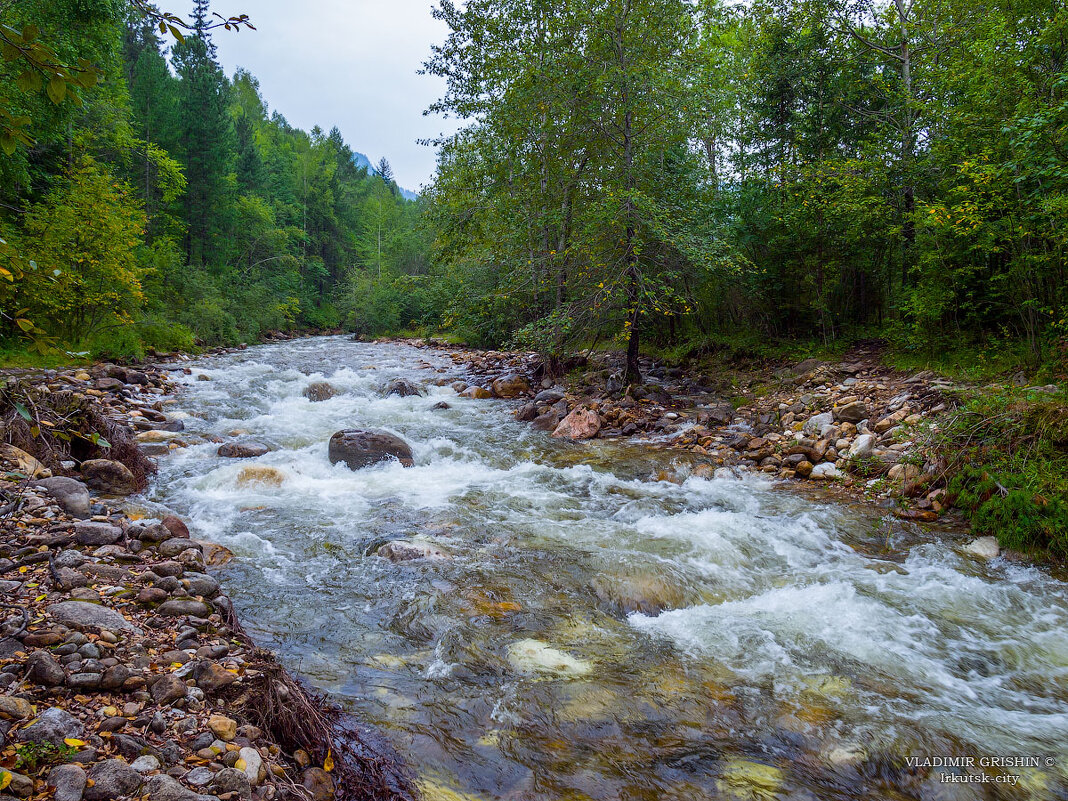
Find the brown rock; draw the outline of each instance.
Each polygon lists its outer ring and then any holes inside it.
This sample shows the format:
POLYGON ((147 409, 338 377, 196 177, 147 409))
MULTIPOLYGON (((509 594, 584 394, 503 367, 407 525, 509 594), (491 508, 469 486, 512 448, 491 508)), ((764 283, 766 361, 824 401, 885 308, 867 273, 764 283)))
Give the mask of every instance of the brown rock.
POLYGON ((188 688, 184 682, 176 676, 167 674, 157 679, 151 688, 151 694, 155 702, 161 706, 171 704, 186 696, 188 688))
POLYGON ((208 721, 208 727, 217 738, 226 742, 229 742, 237 736, 237 722, 231 718, 218 714, 212 714, 208 721))
POLYGON ((331 801, 334 797, 335 789, 334 782, 330 774, 318 767, 313 767, 305 770, 302 779, 302 785, 308 792, 313 801, 331 801))
POLYGON ((498 397, 510 399, 529 394, 531 390, 530 386, 526 379, 516 374, 511 374, 497 379, 492 382, 492 393, 498 397))
POLYGON ((834 413, 836 420, 855 424, 867 418, 870 414, 868 405, 862 401, 855 400, 836 409, 834 413))
POLYGON ((26 678, 31 682, 48 687, 53 687, 62 685, 65 679, 65 673, 63 668, 51 654, 43 650, 36 650, 26 659, 27 671, 26 678))
POLYGON ((568 438, 574 440, 585 440, 593 438, 601 431, 601 420, 596 412, 581 406, 563 419, 551 435, 554 438, 568 438))
POLYGON ((459 393, 461 397, 472 399, 488 399, 493 397, 491 392, 479 386, 471 386, 459 393))
POLYGON ((231 684, 237 680, 236 676, 226 670, 217 663, 208 663, 201 670, 197 678, 197 686, 207 693, 213 693, 231 684))
POLYGON ((29 701, 16 696, 0 696, 0 718, 7 720, 22 720, 30 717, 33 713, 33 708, 29 701))
POLYGON ((161 521, 161 525, 169 532, 172 538, 189 538, 190 534, 187 526, 181 519, 172 515, 166 517, 161 521))
POLYGON ((414 459, 410 446, 398 437, 387 432, 351 429, 337 432, 330 439, 328 446, 328 453, 331 464, 345 463, 350 469, 355 470, 380 462, 395 459, 405 467, 413 467, 414 459))
POLYGON ((12 445, 4 443, 0 445, 0 457, 14 464, 18 470, 31 478, 48 478, 52 475, 51 471, 35 458, 26 452, 12 445))
POLYGON ((258 443, 225 443, 217 449, 217 456, 225 458, 254 458, 265 455, 270 450, 265 446, 258 443))
POLYGON ((132 472, 125 465, 118 461, 102 459, 84 461, 81 466, 81 472, 86 483, 90 488, 103 493, 117 495, 127 495, 137 491, 137 482, 132 472))
POLYGON ((314 382, 304 389, 302 395, 312 402, 322 402, 330 399, 338 394, 337 390, 327 382, 314 382))

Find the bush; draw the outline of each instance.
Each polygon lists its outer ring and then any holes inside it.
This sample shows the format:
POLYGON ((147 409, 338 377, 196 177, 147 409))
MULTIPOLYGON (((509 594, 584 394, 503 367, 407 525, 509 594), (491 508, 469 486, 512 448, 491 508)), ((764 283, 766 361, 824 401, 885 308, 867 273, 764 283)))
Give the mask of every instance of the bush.
POLYGON ((976 532, 996 536, 1004 547, 1026 551, 1044 551, 1059 557, 1068 557, 1068 406, 1055 397, 1005 390, 970 399, 952 419, 943 436, 943 445, 950 450, 957 470, 949 485, 950 500, 967 514, 976 532))

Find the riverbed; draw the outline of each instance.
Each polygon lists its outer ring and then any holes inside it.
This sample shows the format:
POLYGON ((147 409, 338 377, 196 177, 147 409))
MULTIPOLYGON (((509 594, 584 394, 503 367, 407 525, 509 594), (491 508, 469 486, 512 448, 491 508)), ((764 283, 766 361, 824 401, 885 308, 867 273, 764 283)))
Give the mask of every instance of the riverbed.
POLYGON ((958 538, 925 532, 871 510, 804 496, 758 476, 687 477, 691 457, 632 442, 561 443, 513 419, 508 401, 467 400, 429 382, 456 371, 445 354, 400 344, 369 344, 330 336, 262 346, 193 363, 178 404, 192 445, 164 456, 145 505, 151 515, 170 510, 187 520, 194 537, 226 545, 236 558, 218 574, 250 632, 290 668, 385 734, 407 761, 429 800, 658 801, 662 799, 1049 799, 1068 798, 1068 585, 1038 568, 969 556, 958 538), (355 472, 327 460, 328 437, 342 428, 388 429, 412 444, 416 466, 381 465, 355 472), (380 545, 400 538, 429 545, 441 558, 395 563, 374 554, 380 545), (218 458, 218 439, 259 441, 273 450, 256 460, 218 458), (383 397, 383 386, 396 377, 427 385, 426 397, 383 397), (315 381, 328 381, 339 394, 314 404, 302 392, 315 381), (916 766, 915 759, 974 758, 972 767, 916 766), (1025 757, 1023 766, 990 765, 991 757, 1025 757), (249 480, 248 466, 265 467, 272 480, 249 480), (666 468, 677 481, 656 480, 666 468))

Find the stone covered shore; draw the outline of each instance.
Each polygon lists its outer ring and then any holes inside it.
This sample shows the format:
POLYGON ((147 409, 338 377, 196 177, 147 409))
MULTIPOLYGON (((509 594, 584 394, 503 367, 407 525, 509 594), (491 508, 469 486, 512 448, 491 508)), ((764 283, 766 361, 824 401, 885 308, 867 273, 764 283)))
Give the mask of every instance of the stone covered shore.
MULTIPOLYGON (((242 632, 231 602, 210 571, 231 556, 223 547, 194 540, 182 519, 134 520, 126 513, 123 497, 145 485, 139 469, 111 459, 53 459, 5 444, 0 447, 0 607, 4 614, 0 637, 0 799, 201 801, 259 799, 406 798, 404 777, 388 753, 370 746, 362 730, 309 693, 242 632)), ((88 401, 141 455, 165 451, 182 428, 181 415, 172 412, 174 388, 163 369, 99 365, 89 370, 5 376, 5 389, 30 387, 30 399, 18 405, 29 426, 52 399, 88 401)))
MULTIPOLYGON (((906 522, 958 524, 946 489, 956 467, 938 445, 937 434, 960 404, 960 396, 977 388, 960 385, 928 371, 907 373, 884 366, 875 355, 860 352, 841 362, 808 361, 725 371, 717 374, 702 373, 700 368, 668 368, 643 358, 644 385, 624 387, 620 354, 598 353, 565 362, 566 378, 555 380, 544 375, 543 360, 531 353, 456 351, 450 353, 456 369, 470 380, 438 379, 470 398, 507 398, 520 401, 515 416, 554 437, 577 440, 634 438, 666 452, 686 453, 683 470, 667 464, 656 473, 661 480, 682 481, 689 475, 712 477, 719 472, 755 471, 783 480, 811 482, 846 498, 874 503, 906 522)), ((999 555, 995 538, 982 537, 970 546, 980 557, 999 555)), ((1057 393, 1056 386, 1035 388, 1057 393)))

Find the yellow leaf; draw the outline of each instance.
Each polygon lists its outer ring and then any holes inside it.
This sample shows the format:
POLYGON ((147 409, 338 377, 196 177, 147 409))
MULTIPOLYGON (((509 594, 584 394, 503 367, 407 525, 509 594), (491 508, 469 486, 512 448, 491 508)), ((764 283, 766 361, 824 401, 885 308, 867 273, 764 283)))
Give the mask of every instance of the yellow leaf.
POLYGON ((40 595, 35 598, 35 602, 39 602, 43 600, 48 596, 45 595, 40 595))
POLYGON ((13 777, 10 771, 5 770, 1 770, 0 773, 0 790, 6 789, 10 784, 13 777))
POLYGON ((29 571, 30 567, 25 565, 20 567, 18 571, 20 574, 24 574, 29 571))
POLYGON ((324 761, 323 769, 327 772, 331 772, 334 768, 334 761, 331 752, 328 748, 328 753, 324 761))
POLYGON ((234 765, 235 769, 239 771, 243 771, 246 769, 247 765, 246 761, 243 759, 238 759, 234 765))
POLYGON ((72 747, 81 747, 87 745, 87 742, 79 739, 73 738, 65 738, 64 741, 65 744, 72 747))

